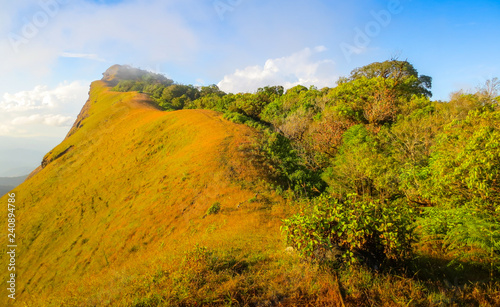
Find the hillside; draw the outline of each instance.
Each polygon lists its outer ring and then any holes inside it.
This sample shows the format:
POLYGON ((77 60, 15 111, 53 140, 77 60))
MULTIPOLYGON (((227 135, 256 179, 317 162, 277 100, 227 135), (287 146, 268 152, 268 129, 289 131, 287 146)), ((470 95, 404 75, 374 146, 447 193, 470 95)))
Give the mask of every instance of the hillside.
MULTIPOLYGON (((438 305, 493 306, 500 305, 500 162, 500 96, 488 87, 473 94, 454 92, 449 102, 431 101, 432 77, 421 75, 408 61, 390 60, 356 68, 334 88, 268 86, 251 93, 224 93, 215 85, 199 87, 178 84, 164 76, 117 64, 106 71, 102 80, 92 82, 88 99, 64 141, 44 156, 42 163, 9 197, 0 198, 3 204, 15 202, 16 208, 8 211, 10 229, 15 219, 15 234, 9 234, 10 244, 15 244, 15 259, 6 243, 0 261, 16 263, 16 301, 28 306, 434 306, 438 305)), ((0 305, 12 303, 7 297, 5 288, 0 305)))
MULTIPOLYGON (((128 284, 131 280, 135 282, 179 264, 186 252, 196 251, 202 247, 208 250, 217 249, 238 262, 244 271, 267 263, 273 254, 281 254, 285 246, 279 233, 280 218, 284 217, 282 199, 263 189, 266 185, 257 183, 257 178, 266 179, 259 174, 263 171, 250 165, 248 153, 255 133, 251 128, 226 121, 216 112, 205 110, 186 110, 174 112, 162 112, 153 107, 146 96, 136 93, 111 93, 106 81, 95 81, 91 86, 89 99, 73 130, 62 143, 45 156, 42 168, 16 189, 17 219, 16 233, 19 237, 17 301, 40 306, 46 304, 132 304, 135 295, 147 298, 152 287, 145 287, 137 293, 138 284, 128 284), (220 212, 207 215, 208 208, 220 203, 220 212)), ((227 286, 223 282, 219 285, 227 292, 237 284, 227 286)), ((257 290, 262 297, 266 297, 267 289, 257 290)), ((2 252, 1 261, 7 262, 6 254, 2 252)), ((3 306, 6 295, 4 288, 2 294, 3 306)), ((225 296, 214 291, 215 298, 225 296)), ((179 301, 198 298, 180 298, 179 301)), ((167 288, 160 291, 175 291, 167 288)))

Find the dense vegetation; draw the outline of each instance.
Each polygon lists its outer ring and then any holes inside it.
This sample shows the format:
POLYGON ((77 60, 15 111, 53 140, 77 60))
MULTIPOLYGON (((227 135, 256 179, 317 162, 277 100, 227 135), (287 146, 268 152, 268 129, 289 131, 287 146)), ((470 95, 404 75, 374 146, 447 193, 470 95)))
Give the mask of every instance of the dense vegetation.
POLYGON ((320 89, 313 87, 296 86, 285 91, 280 85, 260 88, 254 93, 225 94, 216 85, 200 87, 177 84, 159 75, 147 74, 136 80, 122 80, 113 89, 117 91, 137 91, 149 94, 160 107, 166 110, 193 109, 209 109, 224 113, 226 119, 256 128, 260 134, 255 149, 267 157, 264 161, 279 193, 294 200, 298 213, 283 221, 282 229, 289 243, 300 255, 330 268, 363 266, 372 270, 386 272, 394 271, 422 278, 454 278, 464 284, 471 282, 497 282, 500 271, 500 103, 498 79, 491 79, 474 93, 458 92, 452 94, 447 102, 431 100, 432 78, 421 74, 407 61, 392 60, 373 64, 353 70, 349 76, 340 79, 336 87, 320 89), (444 263, 444 269, 437 269, 437 263, 444 263))

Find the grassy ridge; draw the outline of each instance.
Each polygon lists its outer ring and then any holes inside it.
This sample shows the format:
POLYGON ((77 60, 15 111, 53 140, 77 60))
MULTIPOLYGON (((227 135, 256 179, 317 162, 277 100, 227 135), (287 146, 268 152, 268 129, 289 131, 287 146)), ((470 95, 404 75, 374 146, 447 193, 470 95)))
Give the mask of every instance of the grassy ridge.
MULTIPOLYGON (((92 86, 84 114, 65 140, 45 156, 43 169, 16 189, 18 249, 17 275, 17 302, 31 306, 188 306, 204 305, 227 306, 374 306, 424 306, 451 305, 494 306, 500 304, 498 284, 485 282, 474 284, 453 278, 455 273, 442 259, 419 258, 416 270, 389 272, 354 266, 331 270, 303 260, 292 249, 286 247, 280 229, 282 219, 304 211, 308 206, 307 201, 295 203, 275 194, 269 183, 272 165, 264 163, 255 148, 256 139, 263 138, 255 129, 227 121, 219 113, 208 110, 187 110, 164 112, 157 110, 146 96, 135 92, 111 92, 109 82, 95 81, 92 86)), ((0 294, 0 305, 7 305, 5 288, 0 294)), ((1 252, 0 263, 8 263, 7 253, 1 252)), ((486 280, 489 276, 473 276, 486 280)))
MULTIPOLYGON (((273 207, 280 201, 271 193, 254 197, 263 187, 249 181, 262 171, 253 168, 245 161, 245 149, 254 133, 249 127, 226 122, 216 112, 193 110, 165 113, 148 106, 140 93, 111 93, 104 82, 93 82, 90 94, 90 113, 79 129, 46 156, 47 166, 35 176, 17 188, 18 220, 17 233, 21 235, 19 241, 18 300, 39 303, 72 293, 64 290, 67 285, 78 285, 83 278, 93 285, 95 276, 99 276, 98 288, 86 288, 93 293, 119 291, 110 279, 113 274, 125 269, 134 271, 161 257, 173 257, 193 248, 197 244, 212 248, 240 250, 246 255, 253 249, 269 251, 283 249, 279 233, 279 221, 284 215, 282 206, 273 207), (207 209, 216 202, 221 204, 221 212, 215 215, 206 215, 207 209)), ((3 253, 1 260, 7 259, 3 253)))

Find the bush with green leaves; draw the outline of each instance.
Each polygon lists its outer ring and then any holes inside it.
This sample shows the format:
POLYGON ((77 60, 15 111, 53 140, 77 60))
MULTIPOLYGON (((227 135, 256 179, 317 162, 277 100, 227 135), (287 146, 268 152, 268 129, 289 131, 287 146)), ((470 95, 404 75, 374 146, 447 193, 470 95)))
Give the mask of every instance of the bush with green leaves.
POLYGON ((381 263, 388 259, 398 261, 406 260, 411 254, 412 250, 411 246, 414 239, 413 230, 413 209, 402 202, 385 203, 377 201, 370 201, 359 199, 358 195, 350 195, 345 202, 341 202, 328 195, 322 195, 313 201, 313 205, 307 212, 303 212, 283 221, 284 223, 282 230, 286 235, 288 243, 294 247, 305 257, 315 259, 319 251, 341 251, 343 260, 348 263, 355 263, 361 260, 381 263))
POLYGON ((355 193, 364 197, 370 197, 379 199, 398 198, 399 196, 397 175, 394 170, 394 159, 388 154, 387 149, 381 146, 380 141, 377 135, 367 129, 364 125, 359 124, 350 127, 343 134, 342 143, 336 155, 331 161, 331 166, 324 171, 323 178, 329 185, 330 189, 339 197, 344 197, 348 194, 355 193))
POLYGON ((313 171, 304 166, 304 162, 292 146, 290 140, 278 133, 267 129, 262 131, 262 136, 258 141, 258 146, 261 152, 266 158, 264 162, 271 173, 271 176, 274 177, 283 188, 294 191, 296 195, 306 197, 320 194, 325 185, 318 172, 313 171))
POLYGON ((225 114, 224 112, 223 118, 230 121, 234 123, 240 124, 244 124, 252 119, 249 118, 249 117, 239 113, 235 112, 226 112, 225 114))
POLYGON ((486 214, 481 210, 467 206, 463 207, 447 209, 443 208, 435 207, 426 208, 417 222, 416 234, 419 238, 420 245, 427 246, 436 251, 453 256, 454 261, 463 261, 475 263, 483 266, 487 269, 491 269, 500 272, 500 220, 494 216, 486 214))
POLYGON ((443 133, 438 136, 432 151, 429 168, 430 178, 423 193, 437 205, 451 207, 458 207, 468 204, 488 211, 492 214, 500 210, 500 112, 480 111, 471 111, 464 120, 456 120, 446 127, 443 133))
POLYGON ((207 215, 216 214, 218 214, 220 212, 221 208, 221 204, 219 202, 215 202, 207 211, 207 215))
POLYGON ((421 190, 424 197, 430 199, 433 206, 425 209, 424 214, 418 222, 418 232, 420 236, 420 243, 447 254, 458 260, 466 260, 481 264, 496 265, 500 264, 500 111, 482 110, 471 110, 464 119, 455 121, 445 127, 444 131, 436 138, 436 143, 433 147, 429 165, 426 169, 426 176, 421 179, 421 190))

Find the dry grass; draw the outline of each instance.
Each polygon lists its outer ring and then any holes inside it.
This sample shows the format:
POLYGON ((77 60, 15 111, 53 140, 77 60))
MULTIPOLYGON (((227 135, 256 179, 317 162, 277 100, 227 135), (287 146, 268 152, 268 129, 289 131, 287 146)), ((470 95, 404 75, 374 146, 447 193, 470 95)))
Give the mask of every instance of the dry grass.
POLYGON ((91 107, 82 127, 47 155, 47 159, 52 161, 40 172, 17 189, 18 217, 17 233, 22 235, 20 240, 18 293, 20 301, 50 295, 56 290, 85 276, 92 276, 100 272, 121 270, 125 266, 139 265, 156 257, 160 251, 171 253, 181 248, 179 242, 190 242, 189 246, 211 239, 213 232, 220 233, 218 241, 227 245, 246 237, 252 238, 250 245, 257 244, 261 238, 279 240, 279 220, 283 212, 272 210, 272 204, 279 201, 269 192, 265 202, 247 203, 261 187, 248 181, 244 190, 239 183, 255 176, 255 172, 245 164, 239 148, 252 137, 253 131, 247 127, 226 122, 216 112, 195 110, 165 113, 142 105, 143 96, 136 93, 111 93, 102 81, 93 83, 90 95, 91 107), (221 204, 221 213, 213 216, 203 217, 214 201, 221 204))
MULTIPOLYGON (((362 267, 329 271, 301 260, 297 255, 284 252, 286 247, 279 229, 282 219, 297 209, 275 194, 266 182, 266 169, 256 167, 248 154, 255 132, 248 127, 223 120, 216 112, 202 110, 188 110, 165 113, 148 106, 144 96, 137 93, 111 93, 105 82, 97 81, 92 84, 87 117, 82 126, 46 156, 46 160, 51 162, 35 176, 17 188, 19 252, 18 257, 18 301, 28 306, 355 306, 380 306, 499 305, 498 284, 473 284, 467 287, 451 288, 441 281, 424 276, 377 273, 362 267), (220 203, 220 211, 207 215, 208 209, 216 203, 220 203)), ((7 305, 4 288, 0 305, 7 305)), ((6 253, 1 253, 0 262, 6 263, 6 253)), ((439 275, 432 270, 430 277, 439 275)))

